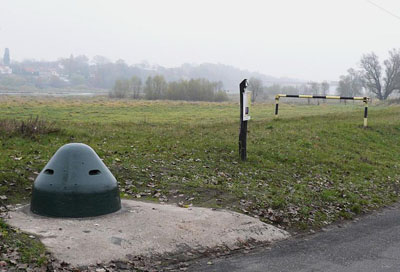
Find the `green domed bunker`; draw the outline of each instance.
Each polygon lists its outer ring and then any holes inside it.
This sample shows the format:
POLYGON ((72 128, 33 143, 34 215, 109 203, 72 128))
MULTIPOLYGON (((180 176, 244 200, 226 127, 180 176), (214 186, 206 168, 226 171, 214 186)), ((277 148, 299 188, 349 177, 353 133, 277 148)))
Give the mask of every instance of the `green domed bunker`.
POLYGON ((92 148, 87 145, 79 143, 72 143, 63 146, 56 152, 38 176, 34 183, 31 202, 31 211, 36 214, 45 216, 60 217, 87 217, 103 215, 117 211, 121 208, 121 202, 117 182, 115 178, 92 148))

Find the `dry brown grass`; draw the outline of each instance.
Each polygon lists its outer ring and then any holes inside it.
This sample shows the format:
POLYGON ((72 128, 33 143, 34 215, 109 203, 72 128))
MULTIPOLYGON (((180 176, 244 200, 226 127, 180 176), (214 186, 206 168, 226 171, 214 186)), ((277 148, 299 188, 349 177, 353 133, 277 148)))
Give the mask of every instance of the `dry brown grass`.
POLYGON ((0 133, 4 133, 4 134, 13 136, 18 135, 25 137, 29 137, 34 138, 39 135, 54 133, 61 131, 55 124, 55 122, 50 122, 46 120, 42 119, 38 116, 34 117, 32 116, 26 120, 6 119, 0 120, 0 133))

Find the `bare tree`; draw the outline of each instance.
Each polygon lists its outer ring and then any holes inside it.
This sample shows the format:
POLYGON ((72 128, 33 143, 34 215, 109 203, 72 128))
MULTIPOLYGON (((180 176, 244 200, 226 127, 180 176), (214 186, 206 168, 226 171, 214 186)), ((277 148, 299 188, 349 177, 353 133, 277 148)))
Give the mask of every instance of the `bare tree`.
POLYGON ((323 81, 320 86, 321 86, 321 94, 324 96, 326 96, 328 93, 330 86, 328 82, 327 81, 323 81))
POLYGON ((379 100, 385 100, 396 90, 400 90, 400 51, 395 49, 389 51, 389 58, 384 61, 385 70, 385 74, 382 79, 382 67, 379 61, 378 56, 374 53, 367 54, 362 56, 360 63, 362 70, 362 76, 364 85, 368 90, 376 95, 379 100))
POLYGON ((392 92, 396 90, 399 91, 400 89, 400 50, 392 49, 394 50, 389 51, 389 59, 388 59, 384 61, 385 69, 385 73, 384 82, 385 90, 384 99, 388 99, 387 98, 392 92))
POLYGON ((311 82, 308 83, 309 87, 309 92, 310 90, 311 94, 315 95, 319 95, 320 93, 320 84, 316 82, 311 81, 311 82))
MULTIPOLYGON (((320 93, 321 87, 319 83, 312 81, 311 81, 307 83, 307 88, 306 88, 308 92, 309 93, 313 95, 319 95, 320 93)), ((311 102, 309 98, 307 99, 308 105, 311 102)), ((317 102, 318 106, 320 102, 318 98, 317 102)))
POLYGON ((215 90, 218 91, 222 91, 223 90, 223 86, 224 86, 222 81, 217 81, 215 84, 215 90))
POLYGON ((339 85, 338 86, 336 90, 340 95, 341 96, 346 96, 351 97, 359 95, 362 93, 363 81, 362 77, 361 72, 357 71, 353 69, 349 69, 347 75, 344 75, 340 77, 339 85))
POLYGON ((142 82, 140 78, 136 76, 132 76, 132 78, 130 80, 130 88, 132 96, 133 99, 137 99, 139 98, 142 87, 142 82))
POLYGON ((252 90, 252 102, 256 101, 257 97, 259 97, 263 92, 264 87, 262 82, 260 79, 252 77, 252 78, 249 79, 249 85, 248 87, 251 92, 252 90))

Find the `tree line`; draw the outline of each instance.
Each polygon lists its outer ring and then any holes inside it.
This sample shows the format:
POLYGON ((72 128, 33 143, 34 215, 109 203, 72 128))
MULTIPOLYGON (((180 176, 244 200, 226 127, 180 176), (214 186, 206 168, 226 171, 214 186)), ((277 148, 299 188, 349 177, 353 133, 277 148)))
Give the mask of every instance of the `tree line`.
POLYGON ((248 90, 252 92, 252 101, 260 101, 264 100, 273 99, 275 95, 280 94, 301 94, 324 95, 329 95, 330 84, 326 81, 319 82, 311 81, 306 83, 298 84, 294 86, 290 86, 275 84, 266 87, 261 79, 253 77, 249 79, 249 83, 248 90))
MULTIPOLYGON (((381 62, 378 56, 373 52, 362 55, 357 69, 352 68, 348 69, 347 74, 341 76, 336 89, 336 93, 341 96, 347 96, 349 97, 365 95, 375 97, 380 100, 386 100, 395 93, 400 93, 400 49, 393 49, 388 52, 388 58, 381 62)), ((274 85, 266 87, 260 79, 256 78, 250 78, 249 83, 249 88, 253 93, 253 101, 267 99, 279 93, 286 94, 300 94, 327 95, 330 88, 329 83, 325 81, 321 82, 313 82, 313 81, 295 86, 288 86, 274 85)))
POLYGON ((127 98, 138 99, 142 98, 150 100, 163 100, 161 99, 172 100, 199 101, 211 101, 220 102, 228 100, 228 95, 223 89, 223 85, 221 81, 213 82, 203 78, 197 79, 183 80, 167 82, 162 75, 157 75, 153 76, 148 76, 144 84, 140 78, 136 76, 133 76, 129 79, 116 79, 114 86, 109 93, 109 97, 122 98, 127 98))
POLYGON ((139 77, 144 83, 149 76, 162 75, 168 82, 177 81, 181 79, 200 78, 204 78, 210 81, 215 82, 222 81, 225 90, 237 90, 240 79, 252 77, 256 77, 266 81, 278 82, 280 79, 258 73, 242 70, 228 65, 207 63, 203 63, 198 65, 190 64, 183 64, 179 67, 168 68, 158 65, 150 64, 146 62, 130 65, 123 60, 112 61, 102 56, 95 56, 92 58, 82 55, 75 56, 73 55, 53 61, 41 61, 29 59, 21 61, 16 61, 10 57, 10 51, 7 49, 0 61, 4 60, 4 64, 12 69, 12 74, 8 75, 0 75, 0 88, 17 90, 26 89, 37 91, 50 88, 85 89, 95 89, 108 90, 113 88, 117 79, 124 78, 139 77))

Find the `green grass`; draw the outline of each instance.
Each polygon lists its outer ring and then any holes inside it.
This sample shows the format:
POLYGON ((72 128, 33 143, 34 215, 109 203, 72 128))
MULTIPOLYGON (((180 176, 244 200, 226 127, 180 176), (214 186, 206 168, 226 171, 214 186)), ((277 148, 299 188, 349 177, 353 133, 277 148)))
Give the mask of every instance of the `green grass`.
POLYGON ((41 267, 45 265, 47 261, 46 251, 44 246, 43 246, 38 239, 23 233, 18 230, 12 228, 5 224, 1 218, 0 220, 0 261, 6 261, 9 267, 17 266, 15 265, 19 264, 23 264, 30 265, 30 267, 41 267))
POLYGON ((248 161, 242 164, 238 157, 238 134, 239 130, 238 105, 234 103, 209 103, 118 101, 102 99, 86 100, 67 99, 3 98, 0 102, 0 119, 26 119, 33 115, 54 123, 62 131, 33 137, 25 137, 0 131, 0 195, 7 195, 9 203, 28 202, 33 180, 58 148, 68 142, 82 142, 92 146, 120 182, 122 196, 153 201, 176 202, 201 206, 226 208, 258 216, 261 220, 294 230, 315 228, 387 205, 397 200, 399 195, 400 169, 400 106, 370 106, 369 129, 362 128, 363 116, 363 103, 346 104, 297 105, 281 103, 279 120, 273 120, 273 104, 254 104, 251 109, 252 119, 249 123, 248 148, 248 161))

